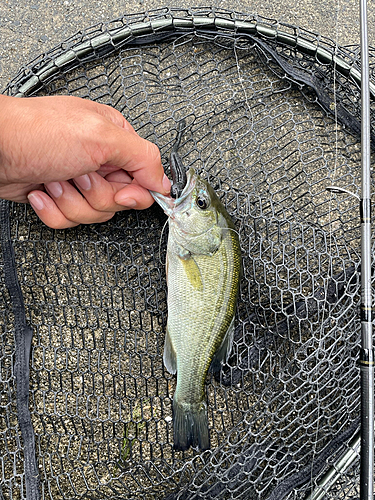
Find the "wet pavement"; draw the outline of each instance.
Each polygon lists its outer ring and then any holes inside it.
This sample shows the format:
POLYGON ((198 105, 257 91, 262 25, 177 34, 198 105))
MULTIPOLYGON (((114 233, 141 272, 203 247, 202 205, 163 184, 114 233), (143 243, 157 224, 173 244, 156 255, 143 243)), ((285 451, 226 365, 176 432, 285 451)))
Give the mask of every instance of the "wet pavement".
MULTIPOLYGON (((112 20, 125 14, 141 12, 162 7, 171 7, 186 8, 187 3, 180 0, 162 3, 151 0, 132 0, 117 2, 110 2, 86 0, 75 1, 69 0, 3 0, 0 4, 0 88, 3 92, 7 84, 17 73, 19 69, 44 52, 48 51, 79 31, 98 23, 112 20)), ((213 4, 219 9, 229 9, 263 16, 304 28, 337 41, 338 45, 359 44, 359 3, 352 0, 304 0, 300 3, 290 0, 280 0, 273 2, 267 0, 217 1, 213 4)), ((370 43, 375 46, 375 0, 370 0, 368 4, 369 32, 370 43)), ((193 1, 192 6, 207 6, 207 2, 193 1)))

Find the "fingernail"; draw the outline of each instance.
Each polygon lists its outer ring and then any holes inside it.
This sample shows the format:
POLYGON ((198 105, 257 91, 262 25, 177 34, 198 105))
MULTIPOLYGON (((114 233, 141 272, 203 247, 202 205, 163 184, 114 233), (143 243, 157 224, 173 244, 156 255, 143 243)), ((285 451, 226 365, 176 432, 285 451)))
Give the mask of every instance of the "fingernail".
POLYGON ((135 208, 137 204, 137 203, 134 199, 125 197, 124 198, 116 199, 116 203, 129 208, 135 208))
POLYGON ((163 187, 166 192, 169 193, 171 188, 171 183, 167 176, 164 174, 162 182, 163 187))
POLYGON ((45 185, 45 186, 50 195, 54 198, 58 198, 62 195, 63 191, 61 184, 58 182, 51 182, 45 185))
POLYGON ((44 205, 42 197, 37 194, 33 193, 32 193, 28 195, 28 199, 31 205, 36 211, 38 210, 42 210, 44 207, 44 205))
POLYGON ((78 187, 84 190, 89 190, 91 187, 91 182, 90 177, 87 174, 74 178, 74 181, 77 183, 78 187))

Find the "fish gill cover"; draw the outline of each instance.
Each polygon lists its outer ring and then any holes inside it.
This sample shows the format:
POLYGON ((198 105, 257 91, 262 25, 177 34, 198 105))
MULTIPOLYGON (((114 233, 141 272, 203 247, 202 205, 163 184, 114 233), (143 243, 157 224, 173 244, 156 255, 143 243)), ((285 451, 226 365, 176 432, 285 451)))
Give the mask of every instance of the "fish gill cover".
MULTIPOLYGON (((243 267, 232 354, 218 375, 206 379, 207 409, 211 448, 203 452, 192 448, 183 452, 173 448, 172 400, 177 380, 162 366, 167 312, 165 269, 166 235, 160 240, 166 217, 156 205, 142 212, 120 212, 108 223, 57 231, 44 226, 28 206, 3 203, 1 224, 4 276, 1 289, 0 378, 0 498, 5 499, 191 499, 206 498, 233 499, 300 498, 317 490, 321 479, 353 442, 358 428, 359 402, 359 280, 360 222, 357 204, 350 194, 326 191, 333 184, 356 194, 360 184, 360 146, 358 137, 360 113, 358 47, 342 48, 312 33, 257 16, 211 9, 178 10, 165 8, 90 27, 30 63, 8 86, 8 95, 73 95, 96 100, 119 109, 141 135, 159 145, 166 171, 180 120, 185 119, 189 133, 182 138, 179 151, 185 165, 192 167, 212 185, 239 230, 243 267)), ((358 460, 335 477, 335 484, 324 484, 326 498, 358 498, 358 460)), ((370 51, 371 75, 374 67, 374 51, 370 51)))

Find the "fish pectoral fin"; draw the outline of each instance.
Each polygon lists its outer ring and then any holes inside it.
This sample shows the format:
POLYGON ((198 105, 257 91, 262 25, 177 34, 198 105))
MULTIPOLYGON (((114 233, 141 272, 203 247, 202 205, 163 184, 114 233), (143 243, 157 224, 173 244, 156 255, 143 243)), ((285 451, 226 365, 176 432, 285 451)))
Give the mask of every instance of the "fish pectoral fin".
POLYGON ((181 259, 186 275, 190 283, 194 288, 194 289, 199 291, 203 291, 203 280, 201 272, 194 258, 190 257, 186 259, 181 259))
POLYGON ((232 347, 234 332, 234 316, 218 350, 215 354, 212 360, 210 367, 210 371, 213 373, 220 371, 222 365, 228 360, 232 347))
POLYGON ((173 346, 170 335, 167 328, 164 347, 163 361, 165 366, 169 373, 174 374, 176 374, 177 370, 177 364, 176 353, 173 346))

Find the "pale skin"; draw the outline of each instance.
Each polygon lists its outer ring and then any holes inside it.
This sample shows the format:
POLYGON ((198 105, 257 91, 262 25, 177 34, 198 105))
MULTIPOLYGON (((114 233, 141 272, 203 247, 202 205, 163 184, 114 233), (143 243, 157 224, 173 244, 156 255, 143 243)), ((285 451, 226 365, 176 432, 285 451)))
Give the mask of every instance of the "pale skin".
POLYGON ((159 151, 156 145, 140 137, 120 113, 112 107, 76 97, 58 96, 52 97, 18 98, 0 95, 0 198, 23 203, 30 203, 39 217, 46 225, 56 229, 68 228, 82 224, 106 222, 119 210, 148 208, 153 202, 149 189, 167 195, 170 191, 170 182, 164 174, 159 151))

